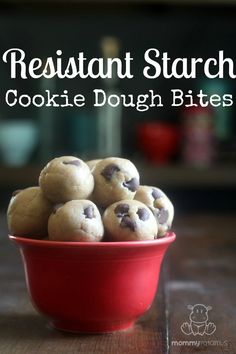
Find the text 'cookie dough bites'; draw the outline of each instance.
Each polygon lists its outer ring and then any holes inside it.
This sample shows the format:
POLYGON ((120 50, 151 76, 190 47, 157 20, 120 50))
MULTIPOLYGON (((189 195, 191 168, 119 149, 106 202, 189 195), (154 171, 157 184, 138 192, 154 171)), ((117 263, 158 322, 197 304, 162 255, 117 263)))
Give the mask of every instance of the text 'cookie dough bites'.
POLYGON ((93 191, 94 185, 94 179, 89 168, 87 164, 81 160, 75 157, 71 156, 65 156, 57 158, 50 161, 41 172, 39 179, 39 184, 44 194, 48 199, 54 203, 63 203, 75 199, 87 199, 93 191))
POLYGON ((159 225, 158 230, 158 236, 164 236, 169 229, 171 228, 174 216, 174 209, 173 205, 169 199, 163 191, 158 188, 149 186, 139 186, 134 198, 142 202, 148 206, 152 210, 154 215, 156 218, 159 225))
POLYGON ((156 238, 158 230, 157 222, 153 214, 149 208, 144 204, 138 201, 134 200, 122 200, 111 205, 106 209, 103 215, 103 219, 105 230, 107 234, 107 238, 111 241, 131 241, 148 240, 152 240, 156 238))
POLYGON ((40 188, 38 187, 30 187, 20 191, 16 191, 13 195, 10 201, 7 213, 8 223, 9 232, 13 235, 34 238, 43 238, 47 236, 47 229, 48 219, 52 211, 52 205, 44 196, 40 188))
POLYGON ((126 159, 112 157, 104 159, 96 164, 93 170, 95 185, 93 195, 93 199, 99 206, 105 207, 117 201, 125 199, 133 199, 136 191, 139 185, 139 174, 136 168, 132 162, 126 159))
POLYGON ((102 238, 104 233, 104 229, 101 217, 99 212, 95 204, 88 200, 73 200, 64 204, 60 204, 54 207, 54 211, 51 215, 48 222, 48 232, 50 240, 61 241, 70 241, 91 242, 100 241, 102 238))

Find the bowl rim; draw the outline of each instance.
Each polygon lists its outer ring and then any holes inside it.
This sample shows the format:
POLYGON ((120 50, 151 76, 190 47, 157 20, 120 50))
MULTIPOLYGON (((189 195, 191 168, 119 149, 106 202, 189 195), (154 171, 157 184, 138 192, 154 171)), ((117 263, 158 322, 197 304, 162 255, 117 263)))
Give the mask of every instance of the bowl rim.
POLYGON ((168 231, 166 236, 154 240, 138 241, 118 241, 110 242, 112 241, 104 242, 90 242, 68 241, 55 241, 36 239, 14 236, 9 234, 9 239, 14 242, 27 246, 53 247, 62 248, 69 248, 73 247, 82 248, 91 248, 95 247, 104 248, 116 248, 123 247, 128 248, 147 247, 167 244, 171 243, 175 240, 176 236, 174 232, 168 231))

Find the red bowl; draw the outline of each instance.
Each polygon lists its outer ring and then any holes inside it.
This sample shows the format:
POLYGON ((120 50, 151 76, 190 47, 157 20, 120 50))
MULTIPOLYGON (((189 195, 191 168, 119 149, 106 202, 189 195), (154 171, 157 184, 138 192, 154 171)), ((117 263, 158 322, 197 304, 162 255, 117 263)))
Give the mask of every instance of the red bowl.
POLYGON ((58 329, 73 332, 91 332, 96 333, 109 332, 130 327, 143 314, 149 309, 156 293, 162 259, 168 247, 175 239, 175 233, 169 232, 166 237, 151 241, 113 242, 96 243, 76 242, 62 242, 39 240, 10 236, 11 240, 19 246, 23 260, 28 291, 32 302, 38 311, 49 319, 52 326, 58 329))

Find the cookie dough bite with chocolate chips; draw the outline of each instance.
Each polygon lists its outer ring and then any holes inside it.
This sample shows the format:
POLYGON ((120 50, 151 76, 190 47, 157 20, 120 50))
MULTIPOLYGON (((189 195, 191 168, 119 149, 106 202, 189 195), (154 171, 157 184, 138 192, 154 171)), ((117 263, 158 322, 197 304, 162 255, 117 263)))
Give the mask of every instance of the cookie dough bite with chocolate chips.
POLYGON ((89 200, 73 200, 63 204, 59 204, 54 207, 54 211, 51 215, 48 222, 48 228, 49 240, 60 241, 70 241, 91 242, 100 241, 102 238, 104 233, 104 229, 101 217, 99 212, 95 204, 89 200))
POLYGON ((155 187, 147 186, 139 186, 139 187, 135 195, 135 199, 140 201, 147 205, 152 211, 159 225, 158 232, 158 236, 161 237, 165 235, 167 231, 171 228, 174 216, 174 209, 173 205, 169 199, 164 192, 160 189, 155 187))
POLYGON ((51 202, 55 203, 64 203, 70 200, 77 199, 87 199, 91 194, 93 190, 94 186, 94 179, 92 174, 87 164, 80 159, 72 156, 61 156, 63 157, 56 158, 50 161, 41 172, 39 179, 39 184, 44 194, 51 202))
POLYGON ((52 205, 44 196, 40 188, 38 187, 30 187, 25 189, 14 192, 9 204, 7 212, 8 226, 10 234, 23 237, 34 238, 38 239, 43 238, 47 236, 47 229, 48 219, 52 211, 52 205))
POLYGON ((98 205, 102 207, 106 207, 115 202, 120 200, 127 199, 133 199, 139 185, 139 174, 136 168, 132 162, 126 159, 121 158, 109 157, 111 158, 106 158, 96 164, 92 172, 94 176, 95 184, 93 195, 93 199, 98 205))
POLYGON ((158 229, 157 223, 153 214, 149 208, 144 204, 138 201, 134 200, 123 200, 110 205, 105 211, 103 217, 103 221, 106 233, 107 239, 111 241, 131 241, 148 240, 152 240, 156 237, 158 229))

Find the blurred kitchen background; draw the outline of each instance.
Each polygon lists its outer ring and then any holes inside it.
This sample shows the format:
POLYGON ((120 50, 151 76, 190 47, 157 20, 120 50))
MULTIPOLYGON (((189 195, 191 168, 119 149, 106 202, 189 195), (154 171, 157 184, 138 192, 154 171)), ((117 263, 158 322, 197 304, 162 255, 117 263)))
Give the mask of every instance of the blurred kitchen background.
POLYGON ((177 213, 197 211, 203 212, 235 212, 236 184, 236 126, 235 121, 236 103, 232 107, 211 109, 204 108, 186 109, 171 107, 171 102, 167 102, 163 108, 152 108, 145 112, 138 112, 133 108, 107 108, 95 109, 92 105, 92 89, 102 88, 108 92, 142 94, 151 89, 165 97, 170 97, 170 90, 178 87, 186 92, 189 88, 196 94, 200 89, 209 94, 217 93, 221 95, 231 92, 236 102, 236 83, 232 79, 208 80, 200 76, 195 80, 168 80, 160 78, 153 80, 145 79, 142 74, 144 63, 143 54, 149 48, 157 48, 161 51, 167 51, 172 58, 181 57, 200 57, 207 58, 216 56, 219 50, 224 50, 226 56, 236 59, 236 1, 218 0, 199 1, 195 0, 184 1, 172 0, 92 1, 68 0, 28 1, 13 0, 0 2, 0 41, 1 55, 9 48, 21 48, 31 57, 47 58, 61 48, 64 57, 75 56, 82 50, 88 58, 107 56, 121 56, 128 50, 134 59, 133 68, 134 78, 130 80, 113 80, 107 81, 87 79, 72 79, 32 80, 10 79, 9 66, 1 62, 0 69, 1 84, 0 121, 0 207, 5 208, 13 190, 37 184, 37 176, 45 163, 53 157, 72 154, 85 160, 110 155, 118 155, 132 159, 140 171, 142 184, 154 185, 164 189, 176 206, 177 213), (86 108, 37 108, 32 106, 27 108, 10 107, 3 101, 6 90, 15 88, 20 93, 32 94, 41 93, 46 89, 59 94, 66 89, 72 94, 82 93, 87 97, 86 108))

